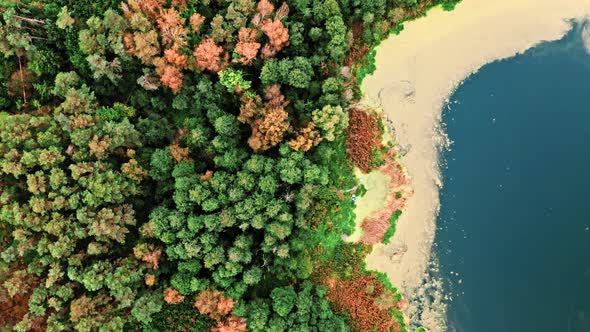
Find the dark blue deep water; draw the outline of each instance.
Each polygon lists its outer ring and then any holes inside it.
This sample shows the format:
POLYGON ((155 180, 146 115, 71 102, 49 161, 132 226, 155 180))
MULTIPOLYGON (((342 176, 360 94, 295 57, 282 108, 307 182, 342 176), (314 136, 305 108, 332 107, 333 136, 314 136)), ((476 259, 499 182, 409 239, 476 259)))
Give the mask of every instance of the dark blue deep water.
POLYGON ((448 310, 449 331, 482 332, 571 332, 590 331, 590 56, 584 48, 580 32, 581 27, 577 25, 561 41, 545 43, 521 55, 487 65, 464 82, 452 96, 442 116, 446 131, 453 143, 450 151, 442 151, 444 187, 441 191, 441 206, 435 245, 447 294, 453 297, 448 310))

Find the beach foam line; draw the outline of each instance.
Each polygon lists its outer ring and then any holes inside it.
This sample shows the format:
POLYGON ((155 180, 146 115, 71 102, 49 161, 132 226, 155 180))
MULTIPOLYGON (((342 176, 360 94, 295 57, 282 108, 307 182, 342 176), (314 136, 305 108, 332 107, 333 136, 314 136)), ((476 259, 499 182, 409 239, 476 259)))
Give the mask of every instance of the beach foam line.
POLYGON ((427 271, 436 228, 435 221, 439 206, 439 189, 441 182, 439 173, 438 150, 447 141, 440 129, 441 112, 445 102, 456 87, 466 78, 484 65, 495 60, 511 57, 532 47, 541 42, 560 39, 571 27, 569 19, 581 19, 590 16, 590 0, 463 0, 452 12, 446 12, 439 8, 432 9, 427 16, 405 24, 405 29, 398 35, 392 35, 377 48, 376 73, 365 78, 362 88, 368 102, 380 104, 395 125, 395 141, 408 151, 402 161, 409 171, 414 192, 397 224, 397 230, 389 246, 377 245, 367 259, 367 268, 385 272, 391 280, 411 301, 408 313, 434 332, 444 329, 441 317, 431 317, 423 312, 419 313, 412 306, 412 301, 418 301, 427 271), (408 247, 401 259, 391 260, 387 250, 401 246, 408 247))

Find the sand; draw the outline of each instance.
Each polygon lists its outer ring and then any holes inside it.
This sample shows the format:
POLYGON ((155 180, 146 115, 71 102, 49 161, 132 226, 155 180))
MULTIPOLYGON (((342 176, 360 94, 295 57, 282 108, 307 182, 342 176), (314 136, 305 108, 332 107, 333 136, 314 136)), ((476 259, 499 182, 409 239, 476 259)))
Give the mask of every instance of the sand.
MULTIPOLYGON (((543 41, 560 39, 570 28, 569 19, 586 17, 590 15, 590 0, 463 0, 454 11, 446 12, 439 8, 431 10, 426 17, 405 24, 405 28, 399 36, 392 35, 377 48, 376 73, 364 80, 363 89, 368 102, 381 105, 394 124, 396 141, 407 151, 403 161, 411 176, 414 193, 397 224, 397 231, 390 246, 377 245, 367 260, 368 268, 386 272, 394 285, 398 286, 410 301, 409 315, 414 324, 422 324, 434 331, 444 330, 444 322, 429 311, 438 303, 418 303, 429 297, 424 295, 436 288, 429 284, 424 287, 430 260, 430 252, 436 229, 435 220, 439 205, 439 188, 441 184, 438 161, 438 149, 447 142, 439 127, 442 107, 447 99, 460 82, 487 63, 495 60, 509 57, 526 50, 543 41), (407 248, 401 259, 392 260, 388 253, 400 247, 407 248), (418 309, 416 305, 426 305, 427 310, 418 309)), ((445 302, 438 298, 435 302, 445 302)))

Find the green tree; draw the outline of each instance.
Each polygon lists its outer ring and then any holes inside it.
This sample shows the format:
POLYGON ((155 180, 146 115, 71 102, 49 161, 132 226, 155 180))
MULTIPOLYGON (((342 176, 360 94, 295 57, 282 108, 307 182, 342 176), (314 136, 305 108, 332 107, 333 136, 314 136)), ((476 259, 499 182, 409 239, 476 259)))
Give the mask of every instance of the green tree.
POLYGON ((326 22, 326 31, 329 36, 330 40, 327 46, 328 51, 331 58, 335 61, 339 62, 343 59, 348 49, 347 34, 347 29, 342 18, 339 16, 331 16, 326 22))
POLYGON ((297 295, 294 290, 292 286, 289 286, 281 288, 275 288, 271 293, 273 311, 277 313, 280 317, 286 317, 291 311, 294 306, 297 295))
POLYGON ((329 141, 333 141, 340 136, 348 125, 348 114, 339 106, 333 107, 328 105, 320 109, 314 110, 312 113, 312 120, 322 131, 322 137, 329 141))

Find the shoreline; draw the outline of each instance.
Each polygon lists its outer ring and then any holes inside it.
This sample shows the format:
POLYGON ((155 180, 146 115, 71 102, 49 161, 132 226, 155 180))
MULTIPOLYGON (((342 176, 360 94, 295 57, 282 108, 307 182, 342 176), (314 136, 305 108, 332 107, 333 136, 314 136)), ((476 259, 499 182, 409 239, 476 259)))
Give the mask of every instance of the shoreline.
POLYGON ((566 0, 557 2, 553 0, 463 0, 453 11, 445 12, 440 7, 430 10, 426 16, 406 23, 402 33, 390 36, 377 47, 376 72, 364 79, 362 89, 368 101, 382 106, 395 128, 395 141, 407 152, 403 159, 403 163, 412 178, 414 192, 398 222, 396 232, 389 245, 376 245, 373 251, 367 258, 367 268, 387 273, 390 279, 410 301, 407 312, 413 324, 423 325, 433 332, 444 330, 444 301, 439 282, 428 280, 431 251, 436 229, 435 221, 439 206, 439 189, 442 185, 439 170, 439 149, 449 144, 440 127, 441 115, 445 102, 462 81, 488 63, 513 56, 529 49, 542 42, 559 39, 572 28, 569 19, 581 19, 590 16, 590 0, 566 0), (408 247, 401 259, 390 260, 387 253, 399 246, 408 247), (424 312, 419 312, 417 304, 426 304, 424 312), (434 303, 427 299, 434 295, 434 303))

